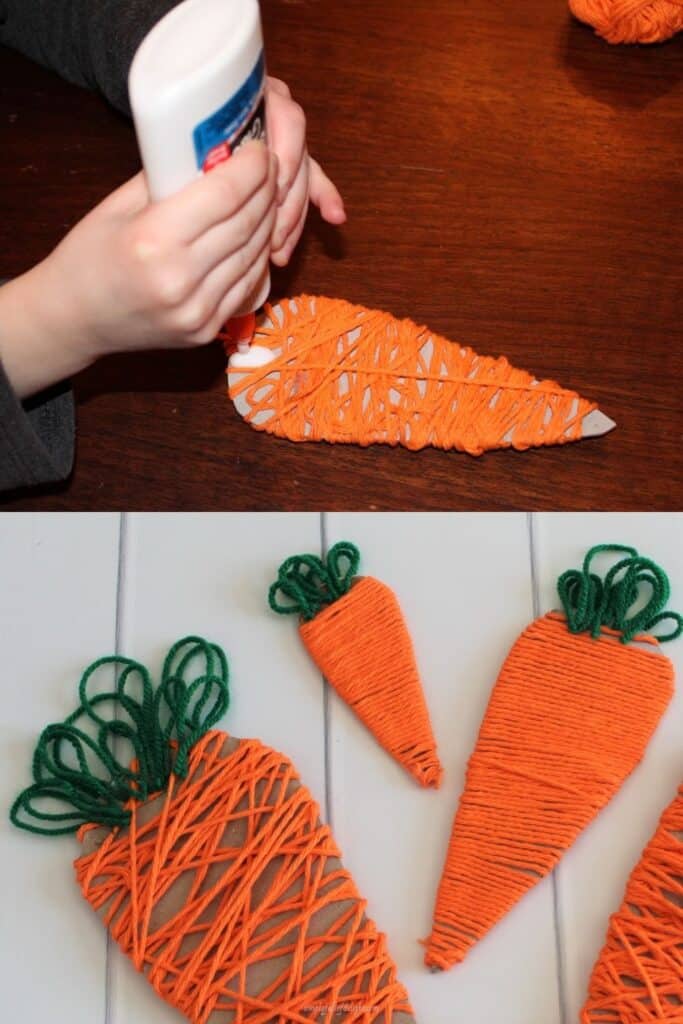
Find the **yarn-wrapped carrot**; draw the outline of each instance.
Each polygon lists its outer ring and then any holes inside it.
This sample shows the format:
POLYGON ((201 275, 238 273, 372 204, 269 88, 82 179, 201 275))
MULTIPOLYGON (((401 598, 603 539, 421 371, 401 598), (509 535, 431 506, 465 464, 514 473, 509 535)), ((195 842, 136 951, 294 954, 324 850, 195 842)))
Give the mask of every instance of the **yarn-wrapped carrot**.
POLYGON ((318 807, 287 758, 255 739, 238 740, 212 728, 229 707, 227 662, 221 648, 191 636, 178 642, 170 651, 156 693, 145 667, 125 657, 105 657, 86 670, 80 685, 80 706, 65 722, 48 726, 38 743, 33 762, 34 783, 17 798, 10 813, 13 823, 32 832, 55 835, 77 831, 85 851, 74 864, 83 896, 102 917, 115 940, 161 996, 194 1024, 263 1024, 285 1022, 414 1024, 413 1014, 382 935, 370 919, 349 873, 343 868, 330 829, 320 823, 318 807), (92 695, 90 680, 100 666, 119 669, 116 690, 92 695), (134 755, 132 763, 123 756, 122 746, 134 755))
POLYGON ((683 783, 674 799, 662 814, 657 829, 629 878, 621 907, 611 918, 604 947, 594 967, 589 984, 589 994, 581 1014, 581 1024, 678 1024, 683 1020, 683 783))
POLYGON ((484 357, 408 320, 398 320, 386 312, 368 309, 337 299, 302 295, 275 306, 265 305, 265 319, 258 327, 255 339, 261 356, 273 356, 258 366, 230 365, 228 371, 229 393, 239 413, 256 429, 295 441, 401 445, 416 451, 427 446, 479 455, 488 450, 512 447, 519 450, 568 442, 605 433, 616 425, 597 409, 597 405, 552 381, 538 379, 501 358, 484 357))
POLYGON ((638 763, 673 693, 673 664, 658 650, 658 644, 678 636, 683 628, 682 616, 663 610, 670 593, 668 578, 660 567, 629 547, 603 544, 588 551, 582 571, 568 570, 557 580, 564 613, 552 612, 537 619, 515 641, 496 680, 467 771, 465 785, 455 819, 435 906, 432 932, 426 943, 426 964, 444 970, 461 961, 472 947, 542 878, 549 873, 579 834, 610 799, 638 763), (591 571, 592 559, 601 551, 625 554, 601 579, 591 571), (649 633, 667 617, 675 620, 675 629, 656 638, 649 633), (641 610, 632 610, 641 593, 650 592, 641 610))
POLYGON ((339 542, 330 549, 326 561, 314 555, 295 555, 284 561, 269 592, 269 604, 278 614, 300 614, 300 635, 311 656, 325 677, 373 734, 385 750, 423 786, 439 787, 442 771, 410 637, 395 594, 387 585, 371 577, 356 577, 361 557, 357 547, 349 542, 339 542))
POLYGON ((576 18, 594 27, 596 32, 610 43, 659 43, 667 40, 683 29, 683 0, 569 0, 569 7, 576 18))

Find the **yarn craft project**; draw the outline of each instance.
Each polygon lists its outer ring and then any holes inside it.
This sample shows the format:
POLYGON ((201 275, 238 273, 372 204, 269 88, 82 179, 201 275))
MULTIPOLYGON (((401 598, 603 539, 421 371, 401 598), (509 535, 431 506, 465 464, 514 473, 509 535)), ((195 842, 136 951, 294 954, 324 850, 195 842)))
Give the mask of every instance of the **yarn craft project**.
POLYGON ((569 8, 576 18, 594 27, 595 31, 609 43, 656 43, 666 41, 683 29, 683 0, 569 0, 569 8))
POLYGON ((629 878, 621 907, 610 919, 606 942, 593 969, 589 984, 589 994, 581 1013, 581 1024, 679 1024, 683 1019, 683 783, 674 799, 662 814, 657 829, 629 878))
POLYGON ((480 455, 487 450, 560 444, 606 433, 616 425, 591 402, 549 380, 541 381, 525 371, 516 369, 504 358, 484 357, 412 322, 336 299, 301 295, 276 305, 267 305, 254 340, 268 361, 258 366, 228 365, 229 394, 237 410, 253 428, 293 441, 401 445, 415 451, 428 446, 480 455))
POLYGON ((79 685, 80 707, 63 722, 46 727, 32 760, 34 781, 16 800, 9 815, 16 826, 41 834, 57 835, 76 832, 85 850, 74 865, 82 894, 103 919, 114 939, 161 996, 194 1024, 333 1024, 415 1024, 411 1009, 383 937, 369 918, 351 876, 343 867, 330 829, 320 823, 318 807, 288 758, 255 739, 237 739, 213 728, 228 708, 228 668, 221 648, 192 636, 175 643, 165 661, 160 686, 155 690, 144 666, 119 655, 100 659, 86 670, 79 685), (92 693, 92 676, 105 665, 119 672, 115 690, 92 693), (128 747, 133 759, 120 757, 120 746, 128 747))
POLYGON ((617 791, 639 761, 673 693, 673 666, 657 646, 683 632, 682 616, 663 610, 670 593, 668 578, 661 568, 628 546, 600 545, 587 552, 582 571, 570 570, 559 576, 558 590, 564 610, 543 615, 526 628, 512 646, 494 686, 468 767, 436 898, 431 936, 425 941, 427 966, 444 970, 463 960, 471 948, 510 910, 527 891, 552 870, 575 839, 617 791), (590 570, 593 558, 601 552, 625 554, 602 579, 590 570), (668 617, 676 623, 668 634, 655 637, 649 633, 668 617), (640 611, 632 608, 646 593, 649 597, 640 611))
POLYGON ((284 560, 269 593, 269 605, 278 614, 298 614, 302 620, 299 629, 301 639, 324 676, 372 733, 384 749, 424 787, 439 787, 443 775, 409 633, 395 595, 387 585, 371 577, 357 577, 360 560, 358 548, 349 542, 343 541, 333 545, 325 561, 314 555, 296 555, 284 560))

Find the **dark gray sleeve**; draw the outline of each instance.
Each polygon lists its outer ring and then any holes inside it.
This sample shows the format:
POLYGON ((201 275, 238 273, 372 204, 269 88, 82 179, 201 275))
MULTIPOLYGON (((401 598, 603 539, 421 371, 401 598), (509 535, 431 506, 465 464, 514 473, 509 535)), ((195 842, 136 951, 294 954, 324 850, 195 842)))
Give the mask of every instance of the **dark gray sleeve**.
POLYGON ((128 71, 136 49, 146 34, 161 17, 178 4, 179 0, 0 0, 0 42, 21 52, 75 84, 101 91, 111 104, 126 114, 130 114, 127 86, 128 71))
POLYGON ((0 491, 61 481, 67 478, 72 469, 75 443, 75 423, 73 398, 68 384, 62 384, 22 403, 14 393, 0 361, 0 491))

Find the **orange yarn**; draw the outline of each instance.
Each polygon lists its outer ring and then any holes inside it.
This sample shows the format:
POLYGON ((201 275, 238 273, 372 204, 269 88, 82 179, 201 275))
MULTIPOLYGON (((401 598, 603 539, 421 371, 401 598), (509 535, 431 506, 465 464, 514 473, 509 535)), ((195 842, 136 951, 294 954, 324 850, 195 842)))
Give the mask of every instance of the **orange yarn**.
POLYGON ((579 20, 591 24, 599 35, 611 43, 655 43, 667 40, 683 29, 683 0, 569 0, 570 10, 579 20))
POLYGON ((534 621, 517 639, 503 665, 491 695, 474 752, 471 757, 436 900, 432 933, 427 941, 425 963, 444 970, 463 959, 474 944, 510 910, 525 892, 551 871, 564 852, 614 794, 638 762, 673 693, 673 669, 670 660, 659 653, 621 644, 606 634, 595 640, 587 634, 569 634, 562 615, 551 613, 534 621))
POLYGON ((97 850, 76 860, 77 878, 86 899, 101 913, 113 936, 162 997, 195 1024, 329 1024, 340 1021, 346 1024, 406 1024, 413 1021, 408 1000, 388 953, 384 937, 365 915, 365 906, 350 876, 337 861, 339 853, 328 827, 321 825, 317 806, 286 758, 255 740, 243 740, 226 756, 226 734, 213 730, 198 741, 191 751, 189 777, 181 783, 172 775, 158 814, 145 822, 145 806, 132 802, 130 830, 113 829, 97 850), (171 900, 179 902, 180 910, 167 912, 171 900))
POLYGON ((589 984, 589 994, 581 1015, 581 1024, 654 1024, 660 1022, 679 1024, 683 1021, 683 784, 675 798, 663 813, 656 831, 629 879, 621 908, 611 917, 605 945, 594 967, 589 984))
POLYGON ((301 637, 320 670, 343 699, 348 703, 385 749, 423 786, 439 787, 442 770, 410 638, 396 596, 388 586, 373 577, 361 577, 348 592, 300 626, 301 637))
POLYGON ((539 381, 525 371, 516 369, 504 358, 483 357, 408 320, 397 320, 386 312, 370 310, 338 299, 303 295, 275 306, 265 306, 269 325, 257 329, 256 343, 272 350, 275 359, 263 366, 247 370, 229 370, 229 395, 253 428, 295 441, 320 440, 361 444, 384 443, 417 450, 427 446, 464 451, 477 456, 490 449, 513 447, 522 450, 535 446, 563 443, 581 438, 583 418, 597 406, 551 381, 539 381))

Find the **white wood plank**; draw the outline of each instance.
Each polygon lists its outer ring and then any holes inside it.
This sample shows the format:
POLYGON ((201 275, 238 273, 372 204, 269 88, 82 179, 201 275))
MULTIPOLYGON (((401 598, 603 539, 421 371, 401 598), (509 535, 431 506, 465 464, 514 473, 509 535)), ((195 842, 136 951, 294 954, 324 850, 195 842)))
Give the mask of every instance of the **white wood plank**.
POLYGON ((76 707, 78 683, 82 669, 93 659, 114 649, 119 515, 34 514, 4 514, 0 522, 0 559, 4 581, 0 593, 0 629, 3 651, 3 713, 0 722, 0 748, 3 766, 0 776, 0 802, 4 810, 0 827, 0 855, 5 879, 0 927, 0 986, 4 1021, 51 1021, 57 1024, 96 1024, 105 1020, 105 961, 106 935, 99 920, 81 897, 75 881, 72 863, 79 851, 75 839, 34 836, 11 827, 6 814, 13 799, 30 781, 31 756, 39 733, 50 721, 60 721, 76 707))
MULTIPOLYGON (((609 915, 620 905, 626 880, 656 825, 659 815, 674 793, 683 776, 683 639, 662 645, 662 650, 676 665, 677 689, 673 700, 642 761, 624 786, 566 855, 558 870, 564 961, 567 1021, 576 1021, 586 994, 589 974, 604 940, 609 915)), ((552 514, 536 515, 534 522, 538 573, 543 611, 558 606, 555 582, 560 573, 569 567, 579 567, 587 550, 596 543, 613 542, 629 544, 660 564, 670 577, 672 593, 669 607, 683 613, 683 515, 670 513, 651 514, 552 514)))
POLYGON ((326 522, 328 544, 344 538, 357 542, 363 555, 362 572, 382 579, 394 588, 410 627, 446 777, 439 792, 421 790, 377 745, 336 694, 331 694, 331 791, 333 824, 343 852, 376 921, 386 931, 401 977, 411 994, 418 1021, 434 1024, 452 1024, 456 1021, 555 1024, 559 1019, 551 880, 542 881, 455 969, 435 976, 424 968, 419 940, 429 934, 434 900, 467 761, 471 753, 492 685, 511 643, 532 617, 530 563, 526 517, 522 514, 393 515, 331 514, 326 522))
MULTIPOLYGON (((238 736, 259 738, 287 754, 297 766, 303 780, 324 808, 325 792, 323 690, 322 681, 299 640, 295 618, 275 615, 267 605, 267 591, 281 561, 291 553, 320 552, 320 517, 316 514, 198 514, 132 515, 127 517, 122 627, 122 649, 157 671, 170 644, 180 637, 195 632, 223 646, 230 662, 232 706, 221 727, 238 736)), ((143 1021, 147 1024, 167 1024, 182 1017, 162 1003, 116 948, 112 954, 112 1024, 143 1021)))

